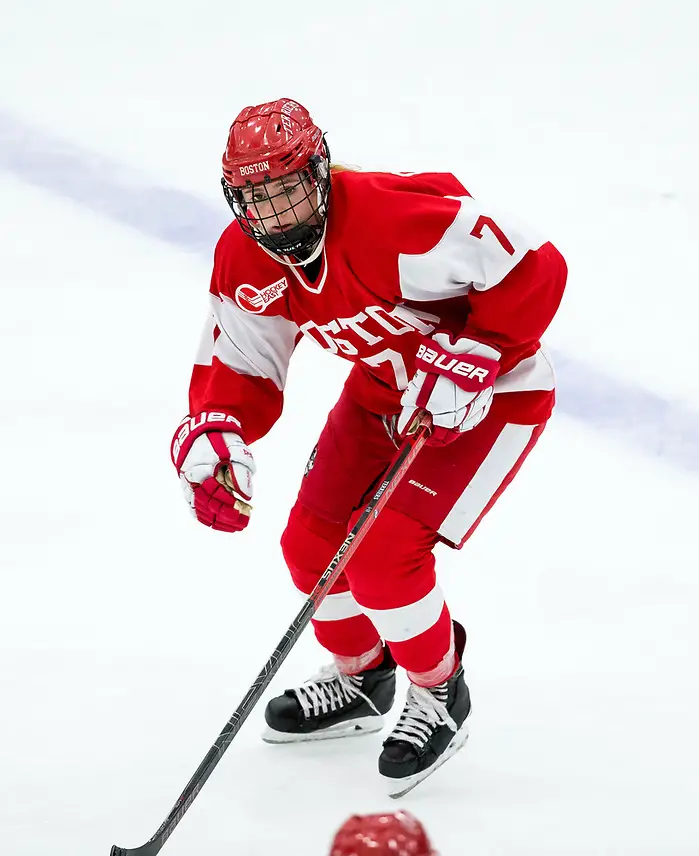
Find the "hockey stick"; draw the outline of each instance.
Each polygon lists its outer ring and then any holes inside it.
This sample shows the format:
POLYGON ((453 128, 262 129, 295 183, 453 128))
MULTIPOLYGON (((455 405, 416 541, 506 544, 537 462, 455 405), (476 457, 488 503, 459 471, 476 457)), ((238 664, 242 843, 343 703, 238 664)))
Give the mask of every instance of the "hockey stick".
POLYGON ((156 856, 176 827, 219 762, 231 742, 249 715, 314 614, 406 472, 427 438, 430 428, 429 415, 422 414, 414 427, 414 431, 405 441, 384 476, 380 485, 318 582, 275 650, 199 766, 165 820, 153 837, 145 844, 133 850, 114 845, 109 856, 156 856))

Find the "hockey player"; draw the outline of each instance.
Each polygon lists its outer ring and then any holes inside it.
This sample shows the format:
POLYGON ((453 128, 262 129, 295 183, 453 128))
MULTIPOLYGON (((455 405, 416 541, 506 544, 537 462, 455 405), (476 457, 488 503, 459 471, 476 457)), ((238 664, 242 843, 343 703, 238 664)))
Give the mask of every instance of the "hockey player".
POLYGON ((358 815, 350 817, 338 830, 331 846, 329 856, 439 856, 432 848, 423 825, 409 812, 400 811, 390 814, 358 815))
MULTIPOLYGON (((419 410, 430 412, 434 428, 429 440, 312 620, 318 641, 334 658, 333 666, 269 702, 266 712, 269 742, 313 740, 380 730, 394 700, 396 663, 407 671, 410 684, 402 714, 383 746, 378 765, 393 794, 405 792, 457 751, 466 739, 470 699, 462 668, 465 631, 452 617, 436 579, 433 549, 439 541, 459 550, 515 475, 544 430, 554 404, 554 373, 539 340, 557 310, 566 280, 566 263, 553 245, 510 216, 480 202, 450 173, 366 173, 332 166, 324 135, 301 104, 286 98, 243 110, 232 124, 223 158, 223 191, 235 217, 217 243, 210 289, 211 311, 191 379, 188 414, 176 431, 171 453, 189 503, 200 522, 233 533, 248 526, 255 464, 250 446, 269 431, 281 413, 287 368, 301 337, 354 364, 312 454, 280 544, 294 584, 308 595, 354 523, 419 410)), ((441 116, 437 127, 449 128, 449 116, 441 116)))

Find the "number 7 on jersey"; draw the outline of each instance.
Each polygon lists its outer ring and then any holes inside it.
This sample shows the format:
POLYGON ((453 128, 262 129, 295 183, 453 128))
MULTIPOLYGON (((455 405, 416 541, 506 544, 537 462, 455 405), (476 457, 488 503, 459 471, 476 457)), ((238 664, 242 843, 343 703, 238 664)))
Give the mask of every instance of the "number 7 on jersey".
POLYGON ((492 218, 481 214, 478 218, 470 234, 478 239, 482 239, 483 235, 483 229, 487 227, 493 234, 506 252, 510 255, 515 255, 515 248, 506 236, 502 230, 492 218))

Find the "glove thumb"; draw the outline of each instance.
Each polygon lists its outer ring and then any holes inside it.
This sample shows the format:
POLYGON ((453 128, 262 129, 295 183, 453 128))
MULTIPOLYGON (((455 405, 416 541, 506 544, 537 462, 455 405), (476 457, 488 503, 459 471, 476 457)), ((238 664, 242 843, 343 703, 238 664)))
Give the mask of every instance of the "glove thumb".
POLYGON ((252 472, 248 467, 238 461, 228 461, 224 461, 216 468, 215 475, 217 482, 223 486, 231 495, 248 505, 252 497, 252 472))

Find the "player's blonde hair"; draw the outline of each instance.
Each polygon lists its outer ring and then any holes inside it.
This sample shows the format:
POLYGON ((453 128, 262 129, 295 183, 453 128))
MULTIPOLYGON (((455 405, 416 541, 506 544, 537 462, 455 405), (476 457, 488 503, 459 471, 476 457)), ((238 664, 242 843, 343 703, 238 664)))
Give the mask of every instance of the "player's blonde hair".
POLYGON ((331 175, 334 173, 345 172, 347 171, 358 172, 362 170, 359 166, 346 164, 342 163, 331 163, 330 168, 331 175))

